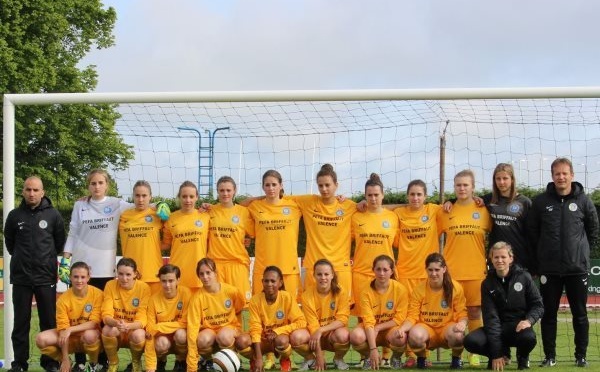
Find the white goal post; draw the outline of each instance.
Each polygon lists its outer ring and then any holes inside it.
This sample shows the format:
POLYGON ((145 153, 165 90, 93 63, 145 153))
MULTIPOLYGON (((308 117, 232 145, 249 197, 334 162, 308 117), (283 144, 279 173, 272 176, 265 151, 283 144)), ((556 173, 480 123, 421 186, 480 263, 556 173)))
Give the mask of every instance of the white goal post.
MULTIPOLYGON (((503 99, 600 99, 600 87, 548 87, 544 88, 481 88, 449 89, 411 89, 389 90, 299 90, 277 91, 178 92, 102 93, 57 93, 35 94, 3 94, 3 217, 5 221, 8 214, 15 206, 15 107, 25 105, 80 104, 94 104, 107 103, 116 104, 151 103, 264 102, 324 101, 436 100, 503 99)), ((10 257, 3 243, 4 271, 4 349, 5 363, 10 363, 13 359, 11 336, 13 324, 12 288, 9 283, 10 271, 10 257)))

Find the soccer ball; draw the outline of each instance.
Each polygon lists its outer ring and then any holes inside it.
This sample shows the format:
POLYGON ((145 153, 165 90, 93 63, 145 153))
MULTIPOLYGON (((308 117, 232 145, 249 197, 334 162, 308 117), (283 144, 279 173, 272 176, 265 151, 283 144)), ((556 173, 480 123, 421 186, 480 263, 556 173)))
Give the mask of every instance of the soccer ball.
POLYGON ((216 372, 239 372, 241 367, 241 362, 239 358, 235 352, 229 349, 222 349, 213 354, 213 367, 216 372))

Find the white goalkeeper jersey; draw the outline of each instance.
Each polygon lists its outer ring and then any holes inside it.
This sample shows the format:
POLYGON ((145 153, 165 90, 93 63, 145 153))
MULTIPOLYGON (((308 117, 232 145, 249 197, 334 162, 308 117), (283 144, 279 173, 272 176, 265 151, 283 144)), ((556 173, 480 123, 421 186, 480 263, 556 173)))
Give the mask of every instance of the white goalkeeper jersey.
POLYGON ((106 197, 102 200, 98 201, 93 200, 77 201, 74 206, 69 227, 69 234, 63 251, 72 254, 72 263, 79 261, 86 262, 91 268, 91 277, 105 278, 115 276, 115 265, 117 246, 117 237, 121 212, 134 206, 116 197, 106 197))

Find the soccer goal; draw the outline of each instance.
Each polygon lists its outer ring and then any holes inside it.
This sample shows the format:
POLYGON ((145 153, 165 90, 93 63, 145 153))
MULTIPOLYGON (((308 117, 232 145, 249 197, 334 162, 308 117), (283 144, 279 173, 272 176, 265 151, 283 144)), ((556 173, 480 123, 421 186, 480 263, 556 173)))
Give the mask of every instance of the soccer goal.
MULTIPOLYGON (((379 173, 386 189, 402 192, 412 179, 423 179, 429 187, 429 194, 450 191, 454 174, 463 169, 472 169, 476 175, 476 190, 491 189, 493 169, 500 162, 513 164, 519 186, 541 189, 550 181, 550 164, 556 156, 566 156, 573 161, 577 181, 581 182, 589 194, 597 190, 600 183, 600 87, 581 88, 447 89, 405 90, 297 91, 124 93, 106 93, 4 94, 3 163, 4 218, 14 208, 15 182, 15 106, 115 103, 121 116, 115 128, 136 154, 126 170, 111 172, 123 197, 129 197, 134 183, 140 179, 150 181, 154 195, 170 198, 176 196, 179 185, 187 179, 196 183, 204 197, 214 196, 215 183, 219 176, 230 175, 237 181, 239 194, 262 195, 261 176, 268 168, 281 171, 286 194, 316 193, 315 175, 322 163, 332 163, 338 175, 339 193, 349 196, 363 192, 365 182, 371 172, 379 173)), ((10 257, 4 248, 5 311, 4 333, 6 361, 13 359, 10 337, 12 329, 11 287, 8 282, 10 257)), ((600 360, 598 315, 591 312, 589 360, 600 360)), ((571 356, 574 350, 566 349, 558 353, 571 356)))

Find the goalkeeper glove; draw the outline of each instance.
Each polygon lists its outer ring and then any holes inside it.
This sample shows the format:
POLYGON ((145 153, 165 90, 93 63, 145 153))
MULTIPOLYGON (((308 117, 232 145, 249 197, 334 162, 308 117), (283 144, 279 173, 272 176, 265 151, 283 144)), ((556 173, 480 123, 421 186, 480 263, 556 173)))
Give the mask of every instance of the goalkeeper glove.
POLYGON ((71 260, 70 258, 62 257, 58 270, 58 274, 60 281, 61 281, 66 284, 69 285, 71 284, 70 279, 70 268, 71 260))
POLYGON ((169 219, 170 213, 170 209, 167 203, 165 202, 158 202, 156 206, 156 213, 162 221, 165 221, 169 219))

